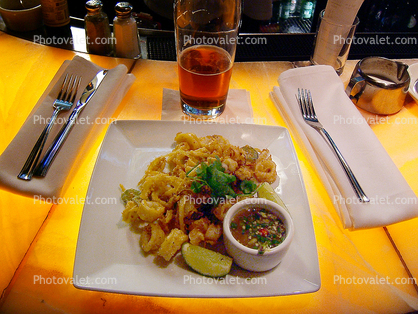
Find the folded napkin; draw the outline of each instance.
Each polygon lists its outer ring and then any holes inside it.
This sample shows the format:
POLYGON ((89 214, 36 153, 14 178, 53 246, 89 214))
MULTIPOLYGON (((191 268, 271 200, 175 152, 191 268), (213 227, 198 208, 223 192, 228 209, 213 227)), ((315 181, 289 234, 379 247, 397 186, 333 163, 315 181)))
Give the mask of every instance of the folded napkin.
POLYGON ((294 133, 295 138, 302 142, 316 167, 340 216, 345 228, 354 229, 368 228, 388 225, 418 216, 418 199, 401 174, 361 114, 345 93, 344 85, 331 66, 313 66, 309 67, 292 69, 282 73, 279 78, 279 87, 275 87, 271 95, 276 105, 294 133), (301 115, 300 109, 295 96, 299 88, 303 88, 311 91, 317 115, 319 120, 332 137, 353 171, 364 191, 370 199, 370 203, 360 203, 345 173, 329 143, 322 137, 320 133, 305 123, 301 115))
MULTIPOLYGON (((31 197, 39 196, 45 199, 59 198, 63 192, 66 179, 70 177, 72 170, 76 170, 82 160, 83 152, 87 150, 89 144, 100 131, 108 124, 106 120, 112 116, 118 105, 133 82, 135 78, 132 74, 127 74, 127 67, 121 64, 110 70, 102 82, 94 96, 80 114, 75 124, 48 171, 46 177, 33 177, 31 181, 26 181, 16 178, 38 138, 52 114, 53 110, 52 104, 58 95, 63 79, 67 73, 81 75, 82 79, 76 99, 77 101, 86 86, 102 68, 81 57, 77 56, 64 62, 43 94, 18 133, 0 157, 0 188, 14 193, 31 197)), ((68 111, 60 113, 50 133, 42 154, 41 158, 73 110, 68 111)))
MULTIPOLYGON (((249 92, 242 89, 229 89, 228 95, 224 112, 217 118, 209 120, 207 121, 222 123, 244 123, 248 124, 253 123, 253 119, 252 110, 249 92)), ((178 90, 164 89, 163 91, 162 120, 188 121, 193 119, 182 112, 180 101, 180 95, 178 90)))

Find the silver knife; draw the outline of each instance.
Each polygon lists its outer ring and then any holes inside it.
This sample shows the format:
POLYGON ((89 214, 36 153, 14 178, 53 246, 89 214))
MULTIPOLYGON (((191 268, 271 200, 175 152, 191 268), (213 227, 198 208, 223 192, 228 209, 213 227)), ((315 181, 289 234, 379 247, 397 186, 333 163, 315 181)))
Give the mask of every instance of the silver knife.
POLYGON ((67 121, 63 126, 54 140, 46 152, 43 158, 36 167, 34 171, 34 176, 40 176, 45 177, 51 164, 63 143, 68 135, 74 124, 78 116, 83 109, 88 103, 91 99, 97 90, 99 86, 108 72, 108 70, 103 70, 98 72, 91 82, 87 85, 82 94, 80 98, 72 112, 67 121))

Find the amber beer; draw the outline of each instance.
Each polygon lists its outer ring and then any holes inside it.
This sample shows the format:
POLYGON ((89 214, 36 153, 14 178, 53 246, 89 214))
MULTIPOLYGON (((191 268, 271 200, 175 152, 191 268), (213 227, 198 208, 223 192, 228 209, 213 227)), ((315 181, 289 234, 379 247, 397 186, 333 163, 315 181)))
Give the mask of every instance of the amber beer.
POLYGON ((201 116, 203 112, 209 115, 216 111, 219 113, 223 112, 225 105, 229 87, 229 84, 232 72, 232 59, 228 52, 221 48, 215 46, 205 45, 198 45, 189 47, 182 51, 179 57, 178 67, 179 71, 180 94, 183 108, 188 106, 187 111, 201 116))

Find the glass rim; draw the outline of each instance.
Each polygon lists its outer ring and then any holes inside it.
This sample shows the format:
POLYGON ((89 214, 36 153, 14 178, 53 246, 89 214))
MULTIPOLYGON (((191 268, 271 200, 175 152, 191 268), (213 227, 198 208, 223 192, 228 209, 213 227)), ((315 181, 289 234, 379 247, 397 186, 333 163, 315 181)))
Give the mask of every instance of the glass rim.
POLYGON ((320 12, 319 17, 320 21, 325 21, 329 24, 340 27, 356 27, 359 25, 360 21, 360 20, 356 14, 356 16, 352 24, 343 24, 337 23, 332 21, 327 18, 324 18, 325 10, 325 9, 320 12))

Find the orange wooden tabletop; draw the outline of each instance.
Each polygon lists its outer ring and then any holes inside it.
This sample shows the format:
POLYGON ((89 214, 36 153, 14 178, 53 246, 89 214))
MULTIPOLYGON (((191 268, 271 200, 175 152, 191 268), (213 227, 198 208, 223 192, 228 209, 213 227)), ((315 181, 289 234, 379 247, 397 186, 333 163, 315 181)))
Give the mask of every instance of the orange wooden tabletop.
MULTIPOLYGON (((0 272, 0 287, 3 292, 0 303, 0 313, 115 313, 130 312, 153 313, 240 313, 250 312, 277 313, 404 313, 418 310, 418 293, 417 289, 418 263, 418 218, 383 228, 353 231, 343 229, 332 202, 318 176, 299 144, 294 142, 310 204, 316 238, 322 286, 317 292, 298 295, 258 298, 209 299, 156 297, 117 294, 76 289, 71 283, 77 239, 83 207, 82 203, 51 205, 0 190, 0 258, 2 265, 0 272), (41 283, 34 279, 39 277, 52 279, 41 283), (52 278, 62 278, 53 284, 52 278)), ((76 52, 39 45, 0 32, 0 135, 0 154, 4 150, 16 134, 62 63, 74 57, 76 52)), ((136 79, 113 118, 126 119, 159 120, 161 116, 163 88, 178 89, 176 62, 121 59, 80 54, 79 55, 105 68, 112 68, 121 63, 130 68, 136 79)), ((402 111, 380 123, 369 124, 414 191, 418 195, 418 107, 414 100, 408 97, 406 106, 402 111)), ((255 120, 268 125, 287 126, 268 96, 281 73, 293 66, 290 62, 235 63, 230 87, 249 90, 255 120)), ((104 131, 91 147, 77 173, 70 180, 64 198, 75 199, 85 197, 104 131)), ((355 61, 349 61, 341 79, 346 82, 355 65, 355 61)), ((411 64, 416 60, 404 60, 411 64)))

